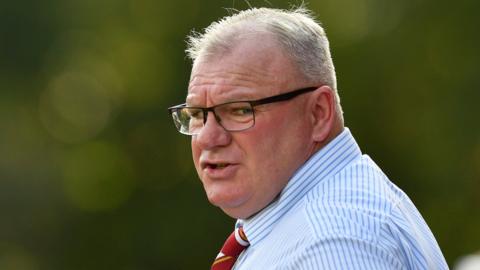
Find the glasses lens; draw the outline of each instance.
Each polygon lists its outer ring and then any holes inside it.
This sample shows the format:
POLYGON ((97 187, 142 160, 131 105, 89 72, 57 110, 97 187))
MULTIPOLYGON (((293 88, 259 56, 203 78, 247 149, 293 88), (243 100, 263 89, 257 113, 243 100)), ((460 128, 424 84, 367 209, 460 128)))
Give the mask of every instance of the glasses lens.
MULTIPOLYGON (((232 102, 214 107, 214 111, 216 116, 216 120, 226 131, 239 131, 247 129, 254 125, 254 110, 249 102, 232 102)), ((188 135, 194 135, 199 133, 203 127, 205 122, 205 117, 203 109, 199 108, 194 108, 185 107, 181 108, 176 108, 171 111, 174 122, 179 132, 188 135)))
POLYGON ((172 112, 172 116, 175 124, 180 133, 190 135, 198 133, 203 126, 203 112, 201 109, 193 108, 179 108, 172 112))
POLYGON ((215 109, 215 113, 220 120, 221 120, 220 124, 227 130, 232 131, 238 131, 247 129, 253 126, 254 120, 254 112, 252 107, 250 103, 246 102, 232 102, 234 103, 229 103, 218 106, 215 109))

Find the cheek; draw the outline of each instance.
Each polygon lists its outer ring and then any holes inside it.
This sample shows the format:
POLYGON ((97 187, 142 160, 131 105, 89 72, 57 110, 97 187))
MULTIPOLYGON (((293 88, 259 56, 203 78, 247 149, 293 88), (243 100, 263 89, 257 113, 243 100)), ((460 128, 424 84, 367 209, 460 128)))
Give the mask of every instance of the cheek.
POLYGON ((262 127, 263 128, 257 130, 248 136, 248 141, 244 140, 242 144, 243 146, 243 150, 246 154, 244 159, 247 161, 248 171, 255 182, 262 182, 260 183, 254 183, 258 186, 263 186, 263 182, 273 177, 278 175, 279 165, 280 161, 285 157, 279 154, 280 146, 282 142, 275 130, 262 127))
POLYGON ((264 161, 277 159, 275 155, 280 150, 282 150, 282 144, 284 144, 286 135, 291 131, 288 124, 285 123, 284 119, 278 118, 274 119, 271 119, 264 124, 259 126, 257 130, 253 140, 251 141, 252 149, 248 149, 263 157, 269 157, 265 160, 264 161))
POLYGON ((199 160, 201 152, 199 148, 196 145, 192 139, 191 145, 192 155, 192 156, 194 163, 195 167, 197 170, 198 173, 199 171, 199 160))
POLYGON ((278 182, 283 183, 289 178, 297 166, 299 161, 305 156, 305 152, 308 147, 308 131, 306 125, 297 118, 290 118, 286 117, 278 117, 262 123, 251 137, 255 138, 247 145, 252 146, 245 151, 249 153, 249 157, 251 169, 258 173, 261 178, 276 178, 278 182))

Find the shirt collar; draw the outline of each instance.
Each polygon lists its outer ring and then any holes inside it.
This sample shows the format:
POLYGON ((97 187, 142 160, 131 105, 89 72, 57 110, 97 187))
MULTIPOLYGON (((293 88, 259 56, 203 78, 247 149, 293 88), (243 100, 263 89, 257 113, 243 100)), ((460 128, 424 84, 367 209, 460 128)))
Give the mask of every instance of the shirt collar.
POLYGON ((304 198, 304 197, 310 190, 324 179, 336 174, 352 161, 361 156, 360 148, 351 134, 349 129, 345 128, 337 137, 324 147, 318 151, 304 164, 298 169, 275 201, 252 217, 244 220, 240 219, 237 220, 236 227, 243 226, 244 231, 251 245, 255 245, 269 234, 276 223, 295 205, 304 198))

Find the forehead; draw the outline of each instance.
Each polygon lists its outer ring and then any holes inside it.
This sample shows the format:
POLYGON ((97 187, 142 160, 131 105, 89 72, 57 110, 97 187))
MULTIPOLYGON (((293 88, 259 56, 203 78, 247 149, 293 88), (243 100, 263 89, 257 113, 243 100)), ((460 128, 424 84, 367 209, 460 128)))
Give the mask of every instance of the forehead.
POLYGON ((192 71, 187 99, 187 103, 206 103, 210 106, 218 103, 241 99, 255 99, 287 91, 290 84, 295 86, 295 82, 299 77, 296 67, 291 60, 274 40, 270 38, 261 38, 252 36, 241 40, 231 49, 219 55, 215 55, 204 59, 198 59, 194 64, 192 71))

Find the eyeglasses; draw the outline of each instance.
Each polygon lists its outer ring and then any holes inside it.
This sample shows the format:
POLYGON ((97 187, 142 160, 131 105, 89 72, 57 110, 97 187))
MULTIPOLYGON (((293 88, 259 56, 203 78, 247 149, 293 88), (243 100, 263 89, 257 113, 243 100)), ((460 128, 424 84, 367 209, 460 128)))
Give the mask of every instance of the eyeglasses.
POLYGON ((299 95, 316 90, 319 87, 308 87, 281 94, 252 101, 237 101, 224 103, 205 108, 199 107, 192 107, 186 106, 186 103, 167 108, 172 117, 177 130, 181 133, 187 135, 198 135, 207 121, 208 113, 211 111, 218 123, 227 131, 241 131, 246 130, 254 126, 255 122, 255 114, 254 107, 260 105, 277 102, 290 100, 299 95))

